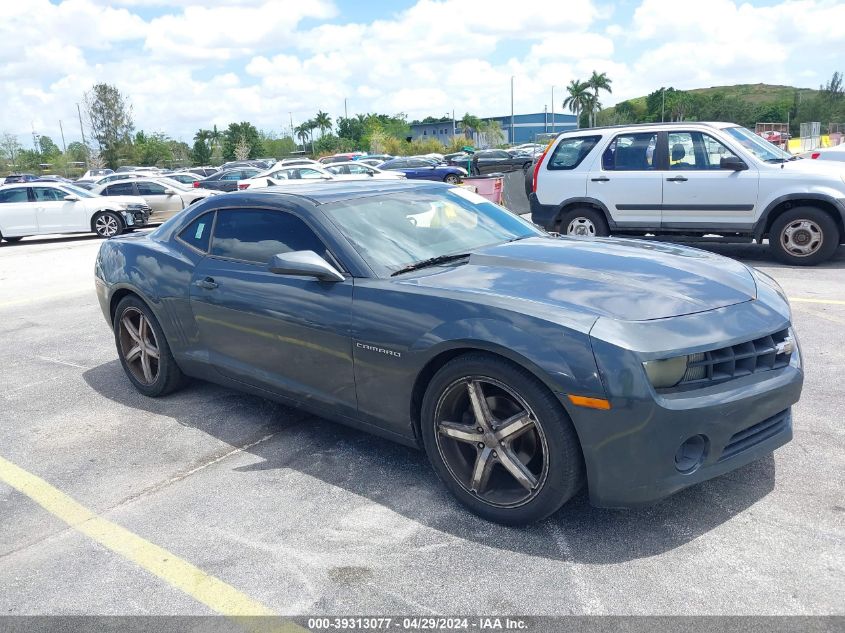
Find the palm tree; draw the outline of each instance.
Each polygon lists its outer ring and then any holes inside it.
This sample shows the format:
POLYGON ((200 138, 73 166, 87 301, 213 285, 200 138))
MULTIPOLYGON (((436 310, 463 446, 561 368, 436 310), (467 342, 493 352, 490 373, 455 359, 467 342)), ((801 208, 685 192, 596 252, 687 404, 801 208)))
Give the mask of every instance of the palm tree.
POLYGON ((477 117, 466 112, 460 122, 466 137, 471 138, 470 134, 474 132, 477 133, 483 125, 481 120, 477 117))
POLYGON ((300 141, 300 144, 304 147, 305 143, 309 137, 310 131, 305 122, 303 124, 296 126, 293 131, 297 137, 300 141))
POLYGON ((590 78, 587 82, 587 85, 594 90, 594 95, 593 108, 591 111, 591 117, 592 125, 595 126, 595 118, 598 108, 600 108, 599 97, 599 91, 602 90, 612 94, 612 90, 610 86, 612 80, 608 78, 606 72, 598 73, 594 70, 590 78))
POLYGON ((315 126, 320 129, 322 137, 327 129, 331 129, 332 124, 332 120, 330 116, 326 113, 320 110, 317 114, 314 120, 315 126))
POLYGON ((569 109, 576 117, 576 126, 580 127, 580 113, 586 109, 591 96, 589 92, 589 84, 576 79, 571 81, 567 87, 568 95, 563 102, 563 109, 569 109))
POLYGON ((311 142, 312 152, 312 156, 315 152, 314 145, 314 138, 313 131, 319 127, 317 123, 314 119, 309 119, 303 124, 307 126, 311 142))
POLYGON ((209 136, 208 137, 209 144, 212 150, 216 149, 219 146, 223 136, 215 124, 212 129, 213 130, 208 131, 209 136))

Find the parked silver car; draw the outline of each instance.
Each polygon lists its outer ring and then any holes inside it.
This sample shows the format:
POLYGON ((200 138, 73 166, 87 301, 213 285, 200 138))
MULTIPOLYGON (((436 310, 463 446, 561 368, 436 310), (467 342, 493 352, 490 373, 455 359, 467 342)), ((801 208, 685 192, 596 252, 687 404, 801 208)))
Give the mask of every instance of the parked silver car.
POLYGON ((162 222, 191 204, 220 192, 201 188, 192 188, 174 180, 163 178, 133 178, 109 183, 93 188, 92 193, 105 196, 120 195, 128 195, 139 196, 145 200, 152 210, 149 220, 150 223, 162 222))

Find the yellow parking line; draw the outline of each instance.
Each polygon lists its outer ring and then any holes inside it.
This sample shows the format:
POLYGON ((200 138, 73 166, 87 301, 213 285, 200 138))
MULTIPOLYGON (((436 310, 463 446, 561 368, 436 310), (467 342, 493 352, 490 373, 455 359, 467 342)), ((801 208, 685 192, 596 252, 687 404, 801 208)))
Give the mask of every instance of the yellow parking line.
MULTIPOLYGON (((31 499, 72 528, 136 564, 221 614, 231 617, 256 616, 276 616, 273 611, 233 587, 164 549, 112 522, 99 516, 44 480, 0 457, 0 480, 31 499)), ((246 627, 264 631, 285 632, 306 631, 296 624, 273 618, 272 624, 266 620, 249 620, 245 622, 246 627)))
POLYGON ((794 297, 790 297, 789 302, 809 303, 822 304, 841 305, 845 305, 845 300, 824 299, 810 298, 794 297))

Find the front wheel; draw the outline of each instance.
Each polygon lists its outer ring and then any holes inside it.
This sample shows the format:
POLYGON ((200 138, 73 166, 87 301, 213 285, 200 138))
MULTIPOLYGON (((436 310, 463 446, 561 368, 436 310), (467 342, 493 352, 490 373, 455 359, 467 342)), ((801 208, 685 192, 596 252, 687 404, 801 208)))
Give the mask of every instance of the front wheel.
POLYGON ((99 236, 103 238, 109 238, 119 234, 124 231, 124 225, 122 219, 116 214, 110 211, 98 214, 95 218, 92 224, 94 232, 99 236))
POLYGON ((777 259, 787 264, 798 265, 814 265, 829 259, 835 254, 840 242, 840 236, 835 222, 827 213, 814 207, 795 207, 779 216, 773 223, 769 232, 769 244, 777 259))
POLYGON ((461 503, 483 518, 508 525, 520 525, 543 519, 556 511, 578 491, 584 480, 584 468, 580 445, 571 422, 563 408, 546 387, 527 371, 498 356, 481 353, 469 353, 447 363, 434 376, 424 396, 421 413, 422 437, 427 455, 440 478, 461 503))
POLYGON ((454 174, 449 174, 445 176, 444 181, 445 182, 449 184, 456 184, 460 181, 459 180, 458 176, 454 174))

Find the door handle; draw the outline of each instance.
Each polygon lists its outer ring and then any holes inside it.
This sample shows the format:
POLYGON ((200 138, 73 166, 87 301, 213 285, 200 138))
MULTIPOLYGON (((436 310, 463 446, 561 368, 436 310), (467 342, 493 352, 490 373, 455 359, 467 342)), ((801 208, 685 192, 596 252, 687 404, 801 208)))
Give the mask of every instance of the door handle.
POLYGON ((591 178, 591 181, 596 182, 607 182, 611 179, 605 176, 599 176, 601 177, 591 178))
POLYGON ((211 277, 207 277, 204 279, 198 280, 194 282, 194 285, 200 288, 206 289, 211 290, 209 289, 214 289, 218 287, 218 284, 211 277))
POLYGON ((685 182, 689 179, 681 175, 670 178, 665 179, 670 182, 685 182))

